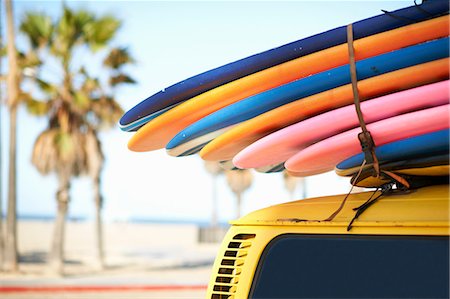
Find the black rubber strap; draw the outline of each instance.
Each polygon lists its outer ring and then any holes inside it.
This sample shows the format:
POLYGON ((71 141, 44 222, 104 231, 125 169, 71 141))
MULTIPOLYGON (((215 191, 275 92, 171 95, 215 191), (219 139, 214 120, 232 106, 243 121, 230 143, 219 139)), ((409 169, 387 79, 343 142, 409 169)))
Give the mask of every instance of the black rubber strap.
POLYGON ((374 173, 375 176, 378 177, 380 173, 379 165, 378 160, 375 154, 375 144, 372 137, 370 133, 367 129, 361 109, 360 104, 360 100, 359 93, 357 85, 357 76, 355 58, 353 42, 353 28, 351 23, 347 27, 347 38, 349 57, 349 62, 351 79, 352 87, 354 98, 354 103, 359 122, 362 132, 358 134, 358 138, 360 142, 362 150, 364 153, 366 162, 373 165, 374 173))
POLYGON ((380 198, 384 195, 388 194, 392 189, 391 185, 388 189, 382 191, 379 195, 374 198, 373 197, 378 190, 378 189, 375 191, 365 203, 356 209, 356 212, 354 216, 350 222, 347 227, 347 231, 350 231, 354 222, 362 213, 376 202, 380 198))

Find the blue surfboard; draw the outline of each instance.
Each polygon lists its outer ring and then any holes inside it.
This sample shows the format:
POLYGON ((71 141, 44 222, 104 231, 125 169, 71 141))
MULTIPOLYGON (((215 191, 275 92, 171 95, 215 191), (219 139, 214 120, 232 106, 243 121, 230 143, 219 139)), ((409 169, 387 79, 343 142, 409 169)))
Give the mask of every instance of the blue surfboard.
POLYGON ((449 165, 450 159, 448 152, 443 151, 443 152, 431 155, 432 156, 426 156, 418 158, 415 158, 407 160, 397 161, 385 163, 382 166, 383 170, 393 171, 400 170, 418 168, 432 167, 434 166, 449 165))
MULTIPOLYGON (((147 98, 125 113, 119 121, 120 128, 125 131, 135 131, 149 121, 167 110, 180 103, 207 91, 222 85, 273 66, 328 48, 347 42, 346 27, 342 26, 307 38, 303 39, 239 60, 186 79, 166 88, 147 98)), ((390 12, 359 21, 353 24, 354 38, 358 39, 443 15, 448 14, 449 8, 448 1, 437 1, 425 1, 421 4, 390 12)))
MULTIPOLYGON (((380 165, 383 170, 391 171, 395 172, 401 170, 406 170, 431 167, 449 165, 449 153, 444 151, 443 152, 431 155, 432 156, 425 156, 416 158, 412 158, 407 160, 396 161, 384 163, 380 165)), ((359 170, 359 166, 352 168, 344 169, 340 169, 336 168, 336 172, 341 176, 352 176, 356 174, 359 170)), ((373 171, 369 169, 370 172, 373 171)))
MULTIPOLYGON (((449 128, 431 133, 418 136, 383 145, 375 148, 375 153, 380 164, 396 161, 413 159, 426 156, 434 156, 449 152, 449 128)), ((339 163, 336 167, 336 169, 342 170, 356 167, 362 164, 364 157, 362 153, 351 157, 339 163)))
MULTIPOLYGON (((347 84, 351 83, 349 65, 345 65, 308 77, 289 83, 245 99, 223 108, 201 119, 178 133, 166 146, 169 154, 175 156, 185 156, 199 151, 205 144, 224 132, 227 128, 254 117, 268 111, 296 100, 347 84)), ((363 80, 368 78, 415 65, 447 57, 449 53, 449 37, 412 46, 356 62, 358 80, 363 80)))

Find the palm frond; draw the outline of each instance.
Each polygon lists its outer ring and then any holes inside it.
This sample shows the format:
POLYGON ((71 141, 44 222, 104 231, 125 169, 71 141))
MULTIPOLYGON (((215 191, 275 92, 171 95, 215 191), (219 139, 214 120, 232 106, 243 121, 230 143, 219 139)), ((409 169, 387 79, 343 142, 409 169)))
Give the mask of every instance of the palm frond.
POLYGON ((96 78, 88 77, 87 73, 86 75, 85 73, 85 79, 83 83, 82 82, 81 90, 82 90, 87 93, 91 93, 102 88, 101 87, 99 80, 96 78))
POLYGON ((134 79, 127 75, 123 73, 113 76, 111 76, 109 82, 112 87, 117 86, 117 85, 125 83, 130 84, 135 84, 136 82, 134 79))
POLYGON ((31 46, 36 49, 37 48, 41 48, 48 44, 52 38, 53 30, 53 25, 52 21, 50 17, 44 13, 40 13, 28 12, 25 16, 20 25, 20 29, 26 36, 30 42, 31 46))
POLYGON ((224 172, 223 168, 221 167, 220 162, 212 161, 204 161, 204 165, 207 172, 214 176, 215 176, 224 172))
POLYGON ((86 24, 83 28, 86 37, 86 41, 92 50, 96 51, 105 46, 115 35, 121 24, 119 20, 112 16, 108 15, 101 17, 94 21, 86 24))
POLYGON ((58 21, 57 28, 56 27, 57 33, 57 35, 61 38, 65 40, 70 40, 74 41, 76 37, 76 32, 78 28, 76 28, 75 20, 73 11, 69 8, 65 6, 63 9, 63 13, 61 17, 58 21))
POLYGON ((72 13, 74 25, 76 26, 78 31, 80 34, 84 34, 85 27, 92 23, 93 22, 95 22, 95 15, 90 12, 82 9, 72 13))
POLYGON ((25 97, 25 102, 28 112, 33 115, 37 116, 41 116, 45 115, 49 112, 50 108, 49 102, 43 101, 41 101, 34 99, 30 96, 31 97, 25 97))
POLYGON ((88 173, 85 145, 86 146, 86 135, 80 131, 63 132, 60 128, 50 128, 41 133, 36 140, 33 149, 32 158, 32 162, 41 174, 47 174, 53 172, 69 171, 72 176, 77 176, 88 173))
POLYGON ((124 112, 120 106, 113 98, 109 97, 100 97, 102 98, 92 101, 91 110, 93 114, 93 118, 95 119, 95 127, 100 129, 101 128, 108 128, 113 126, 117 124, 117 122, 123 114, 124 112))
POLYGON ((35 142, 33 147, 32 158, 32 163, 37 169, 41 174, 47 174, 56 171, 57 167, 57 150, 55 146, 55 138, 58 130, 52 129, 47 129, 38 136, 35 142))
POLYGON ((70 53, 75 45, 83 41, 83 27, 93 19, 92 14, 80 12, 78 13, 65 6, 64 5, 62 17, 58 21, 56 27, 55 41, 52 46, 52 52, 61 57, 68 56, 68 53, 70 53))
POLYGON ((34 80, 38 86, 40 90, 49 95, 52 96, 56 95, 58 92, 58 86, 52 83, 50 83, 39 78, 34 78, 34 80))
POLYGON ((41 65, 43 63, 42 62, 38 54, 34 51, 29 51, 25 53, 18 50, 17 54, 18 60, 18 64, 19 68, 23 71, 28 68, 33 68, 33 69, 41 65))
POLYGON ((70 163, 72 161, 76 159, 76 151, 75 149, 77 145, 77 135, 73 135, 69 132, 59 131, 57 135, 55 137, 55 144, 58 154, 58 158, 61 162, 62 164, 66 163, 70 163))
POLYGON ((226 171, 226 176, 228 184, 231 190, 235 193, 241 193, 247 189, 251 186, 253 180, 253 176, 250 170, 246 169, 240 169, 236 170, 230 170, 226 171))
POLYGON ((106 66, 113 69, 118 69, 124 65, 127 64, 133 63, 135 62, 133 58, 131 56, 127 48, 112 48, 103 63, 106 66))
POLYGON ((81 110, 85 110, 89 108, 90 103, 90 99, 88 94, 85 92, 81 90, 79 90, 74 92, 74 103, 77 109, 81 110))

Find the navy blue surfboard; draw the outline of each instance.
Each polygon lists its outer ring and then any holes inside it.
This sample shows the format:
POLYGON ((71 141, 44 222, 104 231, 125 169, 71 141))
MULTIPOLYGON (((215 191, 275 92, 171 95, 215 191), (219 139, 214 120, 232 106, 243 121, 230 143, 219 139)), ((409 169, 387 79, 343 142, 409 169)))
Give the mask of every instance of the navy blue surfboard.
MULTIPOLYGON (((396 161, 409 160, 427 156, 438 156, 444 153, 449 153, 449 129, 445 129, 427 134, 417 136, 376 147, 375 152, 380 164, 396 161)), ((352 168, 360 166, 364 159, 364 155, 362 153, 351 157, 339 163, 336 167, 338 171, 352 168)))

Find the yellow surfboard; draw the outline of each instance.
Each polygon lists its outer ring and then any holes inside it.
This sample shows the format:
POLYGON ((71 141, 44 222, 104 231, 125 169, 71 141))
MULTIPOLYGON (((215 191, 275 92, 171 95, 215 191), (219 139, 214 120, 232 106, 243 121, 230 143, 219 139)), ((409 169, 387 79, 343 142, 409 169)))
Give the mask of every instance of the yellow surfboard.
MULTIPOLYGON (((192 98, 150 121, 136 132, 129 141, 128 148, 134 151, 148 151, 163 148, 178 132, 205 116, 237 101, 292 81, 348 63, 348 52, 346 44, 342 44, 267 69, 221 86, 192 98)), ((427 41, 448 36, 449 28, 449 16, 445 16, 418 23, 354 41, 355 52, 357 61, 363 59, 427 41)))
MULTIPOLYGON (((429 177, 433 177, 426 180, 439 180, 444 182, 448 182, 448 177, 450 169, 448 165, 444 165, 440 166, 434 166, 419 168, 406 169, 392 172, 405 175, 412 176, 413 181, 415 177, 420 177, 424 178, 429 177)), ((391 182, 391 180, 382 176, 380 177, 368 176, 357 181, 354 186, 369 188, 379 187, 387 183, 391 182)))
MULTIPOLYGON (((449 169, 449 165, 435 165, 431 166, 417 167, 404 168, 406 169, 389 170, 395 173, 400 174, 418 176, 441 176, 450 175, 449 169)), ((340 176, 351 176, 355 174, 360 170, 360 166, 342 170, 335 168, 335 173, 340 176)), ((362 169, 365 170, 369 169, 372 165, 368 165, 362 169)))

